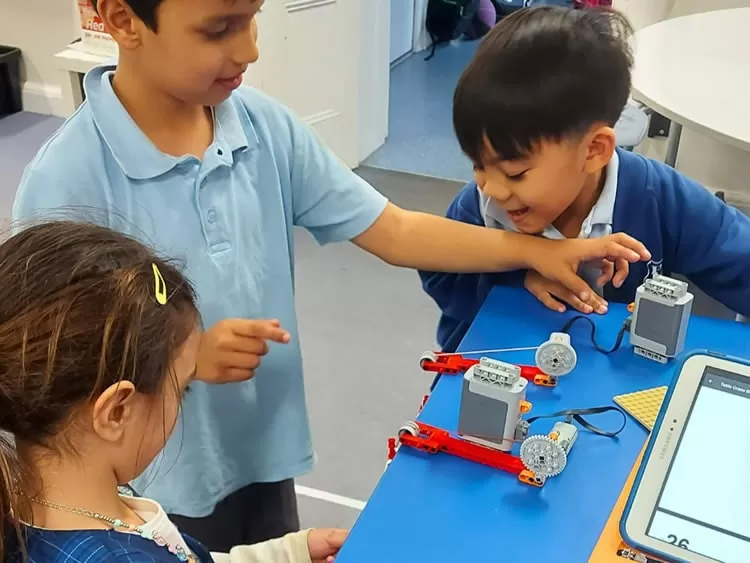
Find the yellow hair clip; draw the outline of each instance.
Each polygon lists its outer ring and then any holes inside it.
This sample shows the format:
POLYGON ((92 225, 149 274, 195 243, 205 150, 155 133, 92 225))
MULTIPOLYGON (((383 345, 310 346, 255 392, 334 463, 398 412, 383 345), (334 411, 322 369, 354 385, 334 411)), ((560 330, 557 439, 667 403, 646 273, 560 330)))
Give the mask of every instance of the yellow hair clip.
POLYGON ((154 274, 155 284, 155 295, 157 303, 164 306, 167 302, 167 291, 165 282, 161 273, 156 263, 152 263, 153 270, 154 274))

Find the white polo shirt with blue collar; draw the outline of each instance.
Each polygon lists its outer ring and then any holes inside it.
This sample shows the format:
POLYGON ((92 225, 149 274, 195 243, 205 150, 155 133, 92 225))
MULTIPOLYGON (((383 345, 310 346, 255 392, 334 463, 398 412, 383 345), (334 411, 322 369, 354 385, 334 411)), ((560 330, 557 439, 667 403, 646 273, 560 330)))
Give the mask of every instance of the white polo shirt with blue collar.
POLYGON ((215 109, 215 138, 201 159, 191 156, 173 157, 160 152, 140 130, 119 101, 110 84, 114 67, 104 66, 92 70, 83 80, 87 100, 42 148, 25 172, 13 206, 13 220, 71 218, 93 221, 137 237, 165 255, 180 260, 196 289, 203 325, 208 328, 224 318, 278 318, 291 335, 291 344, 273 344, 252 381, 226 385, 195 384, 184 402, 179 422, 165 449, 133 487, 162 504, 167 512, 196 518, 210 515, 218 501, 250 483, 282 481, 309 472, 314 458, 305 400, 294 292, 294 226, 306 227, 320 244, 350 240, 370 227, 386 207, 386 198, 348 169, 321 144, 313 132, 279 103, 254 90, 242 87, 215 109))
MULTIPOLYGON (((615 150, 605 172, 605 180, 600 195, 588 215, 583 221, 581 231, 578 238, 599 238, 612 234, 612 227, 617 191, 619 164, 619 156, 615 150)), ((482 215, 486 226, 511 231, 518 231, 513 222, 503 208, 497 205, 493 199, 487 196, 478 188, 482 215)), ((586 266, 578 273, 592 288, 596 288, 596 281, 602 272, 598 267, 586 266)), ((562 239, 566 237, 550 224, 539 235, 549 239, 562 239)))

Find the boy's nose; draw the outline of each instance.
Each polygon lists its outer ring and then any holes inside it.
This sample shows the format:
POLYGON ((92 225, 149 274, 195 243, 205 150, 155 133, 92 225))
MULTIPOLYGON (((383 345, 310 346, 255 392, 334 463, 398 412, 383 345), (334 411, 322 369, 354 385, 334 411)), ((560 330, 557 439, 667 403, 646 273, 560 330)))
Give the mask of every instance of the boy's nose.
POLYGON ((501 183, 495 182, 486 182, 483 188, 483 190, 487 195, 496 200, 500 202, 506 202, 513 196, 513 192, 506 186, 501 183))
POLYGON ((238 37, 233 59, 238 64, 243 66, 256 62, 259 57, 259 52, 257 39, 258 35, 257 26, 254 18, 247 33, 242 34, 238 37))

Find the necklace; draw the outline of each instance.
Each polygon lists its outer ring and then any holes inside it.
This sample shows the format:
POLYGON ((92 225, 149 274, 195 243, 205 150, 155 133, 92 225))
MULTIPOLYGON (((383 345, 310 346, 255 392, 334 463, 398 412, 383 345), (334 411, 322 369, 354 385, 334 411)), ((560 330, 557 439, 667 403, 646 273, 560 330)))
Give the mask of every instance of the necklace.
POLYGON ((143 538, 152 541, 161 547, 167 548, 169 552, 176 556, 178 560, 193 563, 198 563, 196 557, 191 553, 181 546, 169 544, 162 535, 155 530, 150 532, 139 526, 133 526, 119 519, 109 517, 98 513, 83 509, 60 504, 38 498, 34 498, 30 501, 40 505, 81 516, 84 516, 104 522, 112 526, 115 531, 126 530, 134 532, 143 538))

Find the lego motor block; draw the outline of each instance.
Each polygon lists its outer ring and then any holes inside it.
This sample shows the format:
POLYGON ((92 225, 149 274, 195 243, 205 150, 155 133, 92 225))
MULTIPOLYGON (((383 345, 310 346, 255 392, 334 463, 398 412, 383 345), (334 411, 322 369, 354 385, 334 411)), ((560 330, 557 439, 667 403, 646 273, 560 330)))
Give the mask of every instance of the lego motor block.
POLYGON ((648 279, 637 289, 630 334, 630 341, 636 354, 665 364, 683 350, 694 297, 688 290, 688 283, 661 275, 656 275, 652 279, 648 279))
POLYGON ((530 406, 525 400, 528 381, 521 377, 521 367, 488 358, 481 358, 478 364, 471 366, 464 375, 459 415, 458 434, 464 439, 506 452, 511 450, 515 440, 525 437, 526 426, 520 418, 523 412, 527 412, 530 406))

